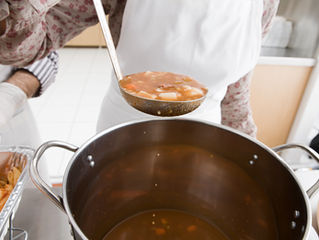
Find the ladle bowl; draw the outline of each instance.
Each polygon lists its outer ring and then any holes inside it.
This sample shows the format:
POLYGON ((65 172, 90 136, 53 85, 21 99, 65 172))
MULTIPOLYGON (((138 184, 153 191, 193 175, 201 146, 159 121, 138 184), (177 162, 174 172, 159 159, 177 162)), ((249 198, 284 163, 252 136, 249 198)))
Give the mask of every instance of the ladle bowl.
POLYGON ((170 101, 158 100, 150 99, 134 95, 128 92, 124 89, 120 87, 121 94, 124 98, 130 105, 136 109, 145 113, 157 116, 162 116, 164 117, 184 115, 193 111, 201 105, 205 98, 205 96, 197 99, 185 101, 170 101))

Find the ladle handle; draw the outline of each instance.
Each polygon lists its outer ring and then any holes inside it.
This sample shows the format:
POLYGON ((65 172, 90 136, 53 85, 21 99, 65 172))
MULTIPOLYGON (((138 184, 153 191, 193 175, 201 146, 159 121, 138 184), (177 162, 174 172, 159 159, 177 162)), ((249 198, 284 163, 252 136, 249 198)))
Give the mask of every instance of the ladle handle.
POLYGON ((106 42, 107 48, 112 64, 114 71, 119 82, 123 77, 117 57, 117 56, 113 40, 111 34, 108 24, 106 20, 105 14, 101 0, 93 0, 93 1, 97 14, 102 30, 104 38, 106 42))
POLYGON ((54 193, 49 186, 41 177, 39 173, 38 166, 38 164, 42 156, 46 150, 52 147, 58 147, 66 149, 75 152, 77 151, 78 147, 75 146, 71 144, 60 141, 50 141, 41 145, 37 150, 31 162, 30 169, 30 175, 31 179, 37 188, 44 194, 59 208, 65 213, 65 209, 63 203, 63 198, 60 196, 54 193))
MULTIPOLYGON (((311 148, 307 146, 299 144, 282 144, 284 145, 277 146, 272 149, 276 152, 280 152, 283 150, 295 148, 298 148, 304 151, 305 151, 313 158, 319 163, 319 154, 311 148)), ((310 199, 319 189, 319 180, 317 180, 316 183, 307 190, 307 194, 310 199)))

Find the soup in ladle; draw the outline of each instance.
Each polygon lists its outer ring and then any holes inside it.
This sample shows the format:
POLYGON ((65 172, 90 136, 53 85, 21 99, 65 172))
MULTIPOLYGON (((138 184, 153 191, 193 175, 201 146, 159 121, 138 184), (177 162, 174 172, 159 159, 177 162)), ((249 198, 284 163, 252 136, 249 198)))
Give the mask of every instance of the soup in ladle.
POLYGON ((119 82, 122 89, 135 96, 150 99, 166 101, 188 101, 197 99, 201 98, 205 96, 208 90, 201 84, 195 80, 189 77, 184 75, 167 72, 153 72, 147 71, 126 76, 119 82))

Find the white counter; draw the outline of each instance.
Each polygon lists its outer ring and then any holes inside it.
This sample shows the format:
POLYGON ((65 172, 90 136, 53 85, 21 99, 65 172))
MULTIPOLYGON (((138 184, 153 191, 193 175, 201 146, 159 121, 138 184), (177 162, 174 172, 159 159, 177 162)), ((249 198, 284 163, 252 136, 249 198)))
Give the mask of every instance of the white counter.
POLYGON ((284 57, 275 57, 265 56, 261 56, 259 59, 258 64, 265 65, 278 65, 293 66, 297 66, 312 67, 316 65, 316 59, 312 58, 302 58, 284 57))

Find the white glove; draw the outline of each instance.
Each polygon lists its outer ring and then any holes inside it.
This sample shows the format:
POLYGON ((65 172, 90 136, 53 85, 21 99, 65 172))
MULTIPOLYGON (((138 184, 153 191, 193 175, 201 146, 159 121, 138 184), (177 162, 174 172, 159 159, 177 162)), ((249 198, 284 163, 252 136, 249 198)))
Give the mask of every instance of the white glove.
POLYGON ((2 82, 1 84, 0 82, 0 127, 1 127, 7 123, 23 106, 27 100, 27 96, 23 90, 22 90, 18 87, 12 84, 6 82, 2 82))

